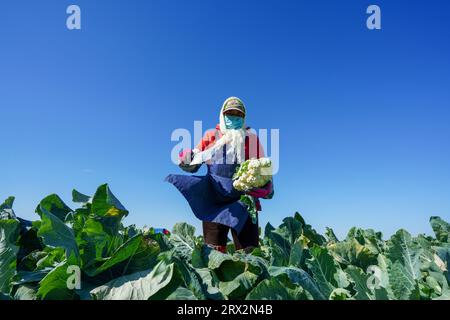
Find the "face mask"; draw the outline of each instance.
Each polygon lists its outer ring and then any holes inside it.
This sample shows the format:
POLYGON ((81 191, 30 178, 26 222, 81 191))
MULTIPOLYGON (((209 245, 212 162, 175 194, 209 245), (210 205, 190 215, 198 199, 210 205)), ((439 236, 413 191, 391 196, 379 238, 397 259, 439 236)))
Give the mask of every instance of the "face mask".
POLYGON ((244 118, 237 116, 231 116, 225 115, 224 117, 225 125, 227 129, 241 129, 243 125, 244 121, 244 118))

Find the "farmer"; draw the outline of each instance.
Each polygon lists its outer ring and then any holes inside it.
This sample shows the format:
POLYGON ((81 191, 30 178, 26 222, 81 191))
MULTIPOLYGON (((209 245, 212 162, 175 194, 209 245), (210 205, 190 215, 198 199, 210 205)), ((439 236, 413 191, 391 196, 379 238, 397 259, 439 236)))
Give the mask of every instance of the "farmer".
MULTIPOLYGON (((185 171, 195 174, 204 162, 207 166, 207 176, 175 175, 169 175, 165 180, 171 183, 183 194, 197 218, 202 219, 204 241, 208 246, 225 253, 230 228, 236 250, 242 249, 249 251, 259 245, 259 235, 258 220, 254 223, 250 217, 246 205, 239 200, 244 193, 234 189, 232 177, 240 163, 252 158, 264 157, 264 152, 257 136, 249 131, 250 127, 245 127, 246 109, 242 101, 235 97, 230 97, 224 102, 220 112, 220 120, 215 129, 207 132, 194 150, 183 150, 179 156, 179 166, 185 171)), ((255 199, 257 210, 262 210, 258 198, 271 198, 273 195, 272 180, 262 188, 252 190, 246 193, 255 199)))

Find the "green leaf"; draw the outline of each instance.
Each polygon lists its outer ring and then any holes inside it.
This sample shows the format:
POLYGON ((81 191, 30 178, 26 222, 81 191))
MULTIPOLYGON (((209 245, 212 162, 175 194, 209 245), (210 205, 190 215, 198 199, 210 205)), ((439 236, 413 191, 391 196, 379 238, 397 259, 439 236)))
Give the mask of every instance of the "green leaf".
POLYGON ((191 264, 185 260, 184 260, 176 255, 172 255, 166 260, 173 262, 175 266, 182 278, 184 287, 188 289, 195 295, 196 299, 205 300, 209 294, 208 295, 207 289, 202 280, 202 277, 200 276, 195 268, 193 268, 191 264))
POLYGON ((345 271, 349 274, 351 280, 354 284, 354 289, 356 293, 354 297, 358 300, 389 300, 388 292, 385 288, 380 285, 379 279, 374 280, 375 275, 365 273, 361 268, 353 266, 349 266, 345 271))
POLYGON ((27 230, 26 228, 21 228, 21 233, 17 242, 20 248, 17 254, 17 260, 19 263, 18 270, 21 270, 22 266, 22 260, 28 255, 36 251, 42 251, 44 248, 44 244, 42 243, 42 239, 37 236, 38 228, 33 226, 27 230))
POLYGON ((182 287, 178 287, 174 292, 169 295, 166 300, 198 300, 192 291, 188 289, 182 287))
POLYGON ((368 266, 376 264, 377 259, 377 252, 372 252, 366 245, 362 245, 354 238, 342 242, 332 243, 327 246, 327 247, 334 258, 340 263, 346 265, 355 265, 365 270, 368 266))
POLYGON ((9 294, 11 287, 10 282, 12 278, 16 272, 16 255, 19 249, 19 248, 16 244, 19 234, 19 223, 17 220, 13 220, 0 220, 0 293, 9 294))
POLYGON ((43 209, 57 217, 62 221, 65 221, 65 219, 68 213, 72 212, 72 209, 67 206, 61 199, 58 195, 54 194, 53 194, 44 198, 37 207, 36 209, 36 213, 38 213, 42 219, 43 209))
POLYGON ((72 201, 75 203, 85 204, 89 202, 90 198, 90 197, 77 191, 78 190, 73 189, 72 192, 72 201))
POLYGON ((76 237, 77 244, 80 250, 80 254, 83 262, 83 266, 88 267, 92 265, 96 261, 108 257, 117 249, 116 245, 119 241, 119 247, 121 242, 108 234, 101 223, 93 218, 88 218, 80 228, 76 237))
POLYGON ((11 196, 7 198, 0 206, 0 211, 3 210, 8 209, 12 209, 15 198, 16 197, 11 196))
MULTIPOLYGON (((113 267, 118 264, 127 260, 131 261, 139 251, 141 247, 143 240, 142 234, 138 234, 126 242, 117 249, 110 257, 106 258, 100 260, 99 263, 84 270, 91 278, 113 267)), ((126 266, 121 273, 126 274, 127 273, 126 266)))
POLYGON ((220 252, 215 250, 211 250, 208 255, 207 260, 208 258, 208 267, 215 272, 215 273, 221 281, 228 281, 232 280, 244 272, 246 267, 245 263, 237 259, 233 259, 233 256, 228 254, 224 254, 220 252))
POLYGON ((367 286, 369 275, 365 274, 361 268, 350 265, 345 270, 349 275, 351 279, 354 284, 354 289, 356 292, 355 298, 358 300, 374 300, 375 298, 373 293, 367 286))
POLYGON ((303 291, 301 287, 294 289, 288 288, 281 283, 278 279, 273 278, 261 281, 257 286, 250 291, 246 297, 246 300, 304 300, 307 298, 303 291))
POLYGON ((295 217, 288 217, 283 219, 283 223, 275 230, 272 232, 281 236, 289 245, 289 252, 290 250, 290 246, 295 243, 295 242, 301 234, 303 230, 301 221, 295 217))
POLYGON ((52 268, 54 267, 65 259, 65 250, 62 248, 53 248, 48 247, 41 251, 34 251, 29 254, 22 259, 18 267, 18 269, 26 271, 35 271, 42 270, 46 268, 52 268))
POLYGON ((17 286, 25 284, 31 284, 39 282, 53 269, 49 268, 45 269, 36 271, 19 271, 13 280, 12 285, 17 286))
POLYGON ((17 288, 13 297, 14 300, 36 300, 37 298, 37 291, 35 286, 29 285, 22 285, 17 288))
POLYGON ((390 269, 392 265, 392 263, 385 255, 381 254, 377 257, 378 264, 379 265, 377 265, 380 270, 379 279, 380 283, 379 283, 381 287, 385 288, 389 299, 392 300, 392 299, 396 299, 391 287, 389 277, 390 269))
POLYGON ((195 270, 200 277, 203 286, 206 292, 205 293, 208 299, 217 300, 223 300, 224 298, 218 287, 220 281, 219 280, 215 274, 208 268, 196 268, 195 270))
POLYGON ((229 300, 230 299, 240 299, 245 297, 248 292, 252 289, 258 280, 258 276, 251 272, 247 271, 241 273, 231 281, 221 282, 219 284, 219 289, 223 295, 227 296, 229 300))
POLYGON ((12 208, 15 198, 11 196, 6 199, 3 204, 0 205, 0 220, 16 219, 16 216, 12 208))
POLYGON ((339 242, 339 241, 332 228, 326 227, 326 231, 325 234, 328 239, 328 242, 333 243, 339 242))
POLYGON ((348 290, 341 288, 335 288, 330 295, 329 300, 354 300, 354 299, 351 295, 351 294, 348 290))
POLYGON ((174 263, 167 265, 165 261, 160 261, 152 271, 148 270, 117 278, 99 287, 92 290, 91 293, 95 299, 100 300, 147 300, 169 285, 174 274, 174 263))
POLYGON ((172 232, 168 240, 173 244, 175 250, 179 255, 179 256, 187 260, 191 260, 191 257, 195 247, 195 228, 187 223, 178 223, 173 226, 172 232))
MULTIPOLYGON (((39 283, 39 289, 37 293, 37 297, 44 300, 71 300, 76 299, 77 295, 74 289, 69 289, 68 284, 69 277, 73 277, 73 274, 68 271, 70 271, 69 267, 79 267, 77 257, 72 253, 67 260, 64 261, 59 264, 42 279, 39 283)), ((75 279, 76 281, 82 279, 75 279)))
POLYGON ((434 216, 430 218, 430 223, 435 234, 436 234, 436 238, 441 242, 450 242, 450 224, 440 218, 440 217, 434 216))
POLYGON ((38 236, 42 237, 43 241, 47 246, 56 247, 63 247, 66 251, 67 258, 73 254, 77 257, 79 257, 79 253, 77 245, 73 231, 59 218, 54 215, 48 211, 44 207, 40 207, 40 210, 42 222, 39 228, 38 232, 38 236))
POLYGON ((320 290, 315 282, 307 272, 301 269, 293 267, 273 267, 272 265, 269 269, 270 276, 275 278, 281 275, 286 275, 293 284, 300 286, 304 289, 308 291, 315 300, 326 300, 327 298, 320 290))
POLYGON ((120 202, 113 194, 110 190, 108 185, 104 184, 99 187, 96 192, 92 200, 92 205, 91 209, 93 214, 100 217, 118 217, 120 218, 128 215, 128 212, 120 202))
POLYGON ((389 246, 388 253, 388 258, 393 262, 397 262, 401 263, 405 267, 401 270, 406 273, 406 277, 412 280, 416 280, 420 278, 420 255, 424 252, 412 239, 411 235, 407 231, 403 230, 399 230, 397 233, 392 236, 388 245, 389 246))
POLYGON ((301 215, 297 212, 295 214, 295 219, 301 222, 302 224, 303 230, 302 234, 308 239, 311 244, 315 244, 321 246, 325 244, 326 243, 326 239, 315 230, 311 225, 307 224, 301 215))
POLYGON ((418 284, 411 274, 403 264, 399 261, 395 261, 392 265, 389 271, 390 286, 395 297, 400 300, 415 300, 419 299, 419 289, 418 284))
POLYGON ((331 293, 337 286, 334 276, 336 274, 337 270, 336 266, 332 257, 328 252, 326 248, 323 248, 315 245, 310 249, 311 259, 307 259, 307 264, 313 275, 318 287, 324 296, 329 297, 331 293))
POLYGON ((304 267, 305 265, 305 261, 307 257, 308 253, 308 243, 306 237, 302 236, 300 236, 291 247, 291 251, 290 252, 288 265, 294 266, 300 268, 304 267))

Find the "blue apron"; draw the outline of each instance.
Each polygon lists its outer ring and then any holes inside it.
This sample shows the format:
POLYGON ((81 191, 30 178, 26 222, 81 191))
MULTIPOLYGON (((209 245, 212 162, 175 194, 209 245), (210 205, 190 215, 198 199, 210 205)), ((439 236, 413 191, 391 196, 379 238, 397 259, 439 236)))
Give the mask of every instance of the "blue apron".
POLYGON ((238 164, 211 164, 207 166, 207 174, 203 176, 171 174, 167 176, 165 180, 173 184, 182 194, 188 202, 193 212, 198 219, 205 221, 219 223, 235 229, 237 233, 240 233, 249 216, 246 205, 239 201, 240 198, 243 193, 234 189, 232 177, 236 170, 238 164))

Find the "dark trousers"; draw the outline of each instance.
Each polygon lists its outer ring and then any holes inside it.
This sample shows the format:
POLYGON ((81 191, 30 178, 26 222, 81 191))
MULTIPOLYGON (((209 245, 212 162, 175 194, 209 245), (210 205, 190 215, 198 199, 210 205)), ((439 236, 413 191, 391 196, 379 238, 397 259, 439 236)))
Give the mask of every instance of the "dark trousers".
POLYGON ((232 235, 236 250, 242 249, 247 250, 259 246, 259 232, 258 223, 254 224, 249 217, 244 225, 243 229, 239 234, 233 229, 227 226, 218 223, 210 222, 203 221, 203 234, 205 243, 210 245, 224 247, 227 245, 228 239, 228 233, 230 229, 232 235))

